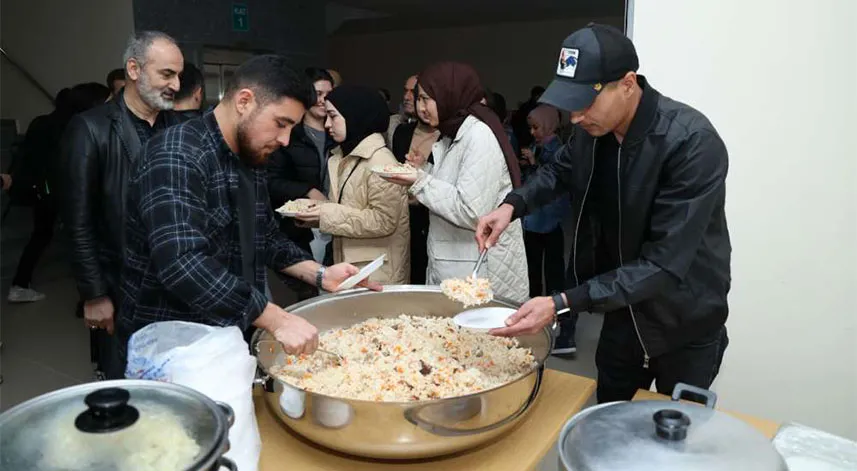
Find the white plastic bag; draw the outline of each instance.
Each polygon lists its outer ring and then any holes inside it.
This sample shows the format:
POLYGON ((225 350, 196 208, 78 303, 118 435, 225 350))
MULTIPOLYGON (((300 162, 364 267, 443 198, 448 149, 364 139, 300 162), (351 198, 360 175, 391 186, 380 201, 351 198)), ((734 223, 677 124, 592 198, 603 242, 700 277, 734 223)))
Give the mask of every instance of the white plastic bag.
POLYGON ((313 239, 310 243, 310 247, 314 260, 319 263, 324 263, 324 259, 326 254, 326 250, 330 241, 332 240, 332 235, 325 233, 323 233, 318 229, 312 227, 313 239))
POLYGON ((223 402, 231 406, 235 414, 235 422, 229 431, 230 451, 225 455, 234 461, 241 471, 257 471, 261 447, 261 442, 252 399, 252 385, 256 368, 256 359, 252 356, 240 330, 236 327, 221 328, 185 322, 171 321, 151 324, 136 332, 129 341, 126 378, 156 380, 179 384, 196 390, 216 401, 223 402))

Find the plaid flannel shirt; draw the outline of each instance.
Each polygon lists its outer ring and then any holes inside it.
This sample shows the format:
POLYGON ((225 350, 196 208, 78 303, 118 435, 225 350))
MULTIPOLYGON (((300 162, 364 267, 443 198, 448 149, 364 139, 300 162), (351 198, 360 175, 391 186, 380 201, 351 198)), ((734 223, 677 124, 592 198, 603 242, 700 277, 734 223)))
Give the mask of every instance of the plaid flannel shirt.
POLYGON ((239 182, 238 157, 228 148, 212 112, 207 112, 204 116, 170 128, 147 142, 129 181, 125 257, 121 280, 122 299, 118 317, 118 330, 125 339, 144 326, 159 321, 180 320, 220 326, 235 325, 246 331, 261 313, 268 301, 265 295, 266 266, 277 271, 312 258, 280 232, 270 206, 264 169, 253 169, 255 188, 255 276, 253 280, 243 280, 237 204, 232 195, 239 182))

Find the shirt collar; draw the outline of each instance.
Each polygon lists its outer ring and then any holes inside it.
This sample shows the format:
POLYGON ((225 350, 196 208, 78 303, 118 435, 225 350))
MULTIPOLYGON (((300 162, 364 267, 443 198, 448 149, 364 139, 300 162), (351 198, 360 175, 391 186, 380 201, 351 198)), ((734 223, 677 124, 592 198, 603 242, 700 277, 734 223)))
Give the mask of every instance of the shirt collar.
POLYGON ((146 120, 136 115, 127 104, 124 98, 124 94, 116 97, 115 99, 122 100, 122 106, 126 111, 132 122, 152 128, 160 128, 164 127, 165 121, 164 113, 159 111, 156 115, 155 121, 152 125, 146 120))
POLYGON ((625 143, 632 143, 642 139, 653 124, 657 115, 660 94, 648 83, 644 76, 638 74, 637 79, 638 83, 642 90, 642 97, 624 140, 625 143))
POLYGON ((221 154, 229 156, 238 160, 238 157, 231 149, 227 143, 218 124, 213 110, 210 110, 203 115, 203 121, 209 134, 212 138, 218 148, 218 150, 221 154))

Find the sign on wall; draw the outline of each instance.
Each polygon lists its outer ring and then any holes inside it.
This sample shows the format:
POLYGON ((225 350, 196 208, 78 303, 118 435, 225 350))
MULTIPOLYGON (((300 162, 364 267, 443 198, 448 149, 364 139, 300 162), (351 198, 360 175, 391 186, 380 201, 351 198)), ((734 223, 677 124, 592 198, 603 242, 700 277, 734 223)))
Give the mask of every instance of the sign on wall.
POLYGON ((244 3, 232 3, 232 21, 233 31, 245 32, 249 31, 248 12, 248 6, 244 3))

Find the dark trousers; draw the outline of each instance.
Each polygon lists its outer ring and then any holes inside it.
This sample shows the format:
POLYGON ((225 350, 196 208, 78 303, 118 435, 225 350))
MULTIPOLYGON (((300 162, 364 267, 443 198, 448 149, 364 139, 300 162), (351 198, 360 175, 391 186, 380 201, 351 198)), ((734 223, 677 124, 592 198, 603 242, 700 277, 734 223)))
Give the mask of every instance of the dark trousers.
POLYGON ((409 207, 410 215, 409 223, 410 225, 410 249, 411 261, 410 284, 417 285, 422 285, 426 284, 426 276, 428 263, 427 246, 427 238, 429 226, 429 214, 426 207, 419 205, 409 207))
POLYGON ((596 364, 598 369, 597 390, 598 403, 631 400, 638 389, 649 389, 654 380, 659 393, 670 395, 678 382, 708 389, 718 374, 724 353, 728 345, 728 337, 725 325, 713 333, 660 356, 650 359, 649 368, 643 368, 644 356, 629 313, 626 311, 606 314, 596 353, 596 364))
POLYGON ((531 297, 550 295, 561 292, 565 289, 564 237, 562 229, 560 227, 549 233, 539 233, 526 231, 524 235, 528 268, 528 273, 531 297))
POLYGON ((52 198, 36 200, 33 210, 34 226, 31 236, 21 255, 12 284, 21 287, 29 287, 35 267, 40 258, 52 240, 57 216, 57 208, 52 198))
MULTIPOLYGON (((90 330, 90 346, 91 362, 96 365, 96 369, 104 374, 107 379, 123 379, 125 376, 125 352, 126 348, 120 348, 121 337, 118 331, 117 314, 116 310, 118 307, 114 300, 114 325, 116 329, 113 335, 108 334, 106 330, 100 329, 90 330)), ((79 317, 83 317, 83 302, 78 302, 79 317)))

